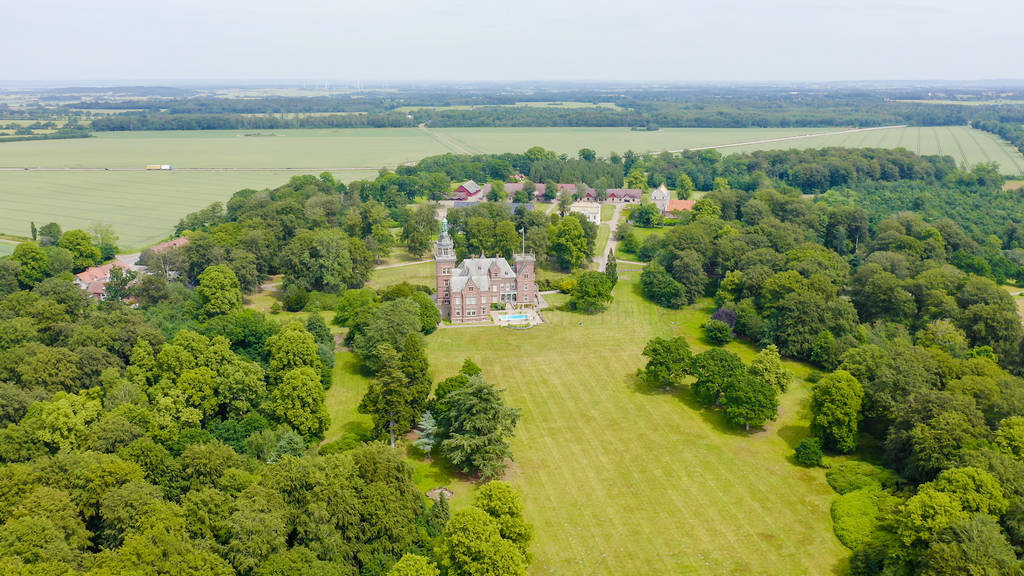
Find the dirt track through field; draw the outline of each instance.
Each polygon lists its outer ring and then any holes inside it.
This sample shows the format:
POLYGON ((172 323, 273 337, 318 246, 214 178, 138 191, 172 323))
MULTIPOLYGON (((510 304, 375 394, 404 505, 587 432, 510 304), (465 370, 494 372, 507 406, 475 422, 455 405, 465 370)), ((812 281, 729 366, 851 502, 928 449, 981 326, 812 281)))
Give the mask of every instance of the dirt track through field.
POLYGON ((852 129, 839 131, 829 132, 810 133, 803 135, 791 136, 737 143, 697 147, 668 151, 675 153, 682 152, 688 150, 703 150, 727 148, 778 142, 826 136, 831 136, 901 128, 906 128, 906 125, 891 125, 878 127, 852 129))
POLYGON ((417 126, 421 130, 443 145, 458 153, 469 155, 473 155, 475 152, 460 144, 450 137, 433 131, 428 128, 422 123, 417 126))

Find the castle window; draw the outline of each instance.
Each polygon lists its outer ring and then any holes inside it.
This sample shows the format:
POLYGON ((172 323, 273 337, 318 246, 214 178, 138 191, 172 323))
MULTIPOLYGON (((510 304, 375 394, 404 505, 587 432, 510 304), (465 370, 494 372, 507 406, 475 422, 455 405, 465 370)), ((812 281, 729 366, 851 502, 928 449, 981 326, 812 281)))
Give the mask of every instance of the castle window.
POLYGON ((450 284, 450 280, 446 279, 445 278, 443 286, 448 287, 450 284))

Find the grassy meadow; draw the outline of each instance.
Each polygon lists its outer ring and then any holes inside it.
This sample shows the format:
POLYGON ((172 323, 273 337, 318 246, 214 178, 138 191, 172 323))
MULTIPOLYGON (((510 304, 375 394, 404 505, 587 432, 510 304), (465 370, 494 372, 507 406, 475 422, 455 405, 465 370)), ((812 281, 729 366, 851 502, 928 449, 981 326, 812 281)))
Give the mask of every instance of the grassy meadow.
MULTIPOLYGON (((614 302, 604 315, 585 316, 549 309, 543 312, 546 323, 525 331, 492 327, 442 328, 426 338, 435 382, 455 373, 466 356, 481 365, 487 379, 504 389, 507 403, 522 410, 513 447, 516 459, 506 477, 524 493, 527 519, 535 526, 531 574, 672 574, 842 574, 848 553, 832 535, 829 507, 835 496, 825 481, 823 471, 800 468, 790 461, 794 445, 807 434, 809 383, 798 379, 782 397, 779 420, 749 435, 726 426, 719 414, 700 409, 686 388, 673 392, 649 388, 635 378, 644 344, 650 337, 685 334, 696 352, 708 348, 697 335, 710 310, 709 300, 680 311, 660 309, 639 296, 636 267, 622 264, 614 302)), ((350 353, 341 351, 327 400, 332 420, 327 440, 369 431, 370 420, 355 410, 367 386, 350 353)), ((421 489, 447 486, 455 491, 455 508, 471 501, 473 486, 441 466, 409 453, 421 489)), ((414 271, 410 281, 421 282, 416 266, 376 273, 375 285, 401 280, 396 271, 414 271)), ((727 346, 749 362, 756 350, 741 342, 727 346)), ((787 367, 800 378, 808 375, 807 367, 789 362, 787 367)), ((564 303, 565 295, 546 296, 553 305, 564 303)))
MULTIPOLYGON (((788 129, 666 129, 648 132, 617 128, 457 128, 422 130, 417 128, 236 131, 180 131, 101 133, 92 138, 1 143, 0 153, 0 183, 0 234, 27 236, 30 222, 58 221, 65 229, 85 227, 96 221, 113 225, 121 237, 122 249, 133 250, 155 243, 170 234, 179 218, 214 201, 226 201, 233 192, 246 187, 259 188, 282 184, 293 175, 332 169, 343 182, 373 176, 379 167, 411 162, 430 155, 451 152, 517 152, 538 145, 569 154, 587 146, 604 155, 629 149, 645 152, 731 144, 841 130, 835 127, 788 129), (143 166, 157 163, 174 165, 174 172, 144 172, 143 166), (42 167, 54 170, 19 170, 42 167)), ((783 147, 858 146, 904 147, 925 154, 946 153, 967 164, 997 160, 1005 172, 1024 173, 1024 157, 992 135, 963 127, 914 127, 821 136, 720 149, 724 153, 783 147)))

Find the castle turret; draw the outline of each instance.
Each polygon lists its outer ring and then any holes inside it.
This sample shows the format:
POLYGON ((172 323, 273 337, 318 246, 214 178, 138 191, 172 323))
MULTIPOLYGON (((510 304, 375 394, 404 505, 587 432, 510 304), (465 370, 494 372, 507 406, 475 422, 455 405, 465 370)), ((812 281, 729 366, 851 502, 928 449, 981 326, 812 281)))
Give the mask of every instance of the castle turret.
POLYGON ((448 223, 446 217, 441 221, 441 233, 435 247, 436 302, 441 311, 442 316, 446 316, 449 310, 450 298, 449 284, 456 261, 454 246, 448 230, 448 223))
POLYGON ((523 252, 523 253, 514 254, 514 269, 516 276, 516 299, 519 306, 526 305, 528 306, 537 304, 537 290, 535 271, 535 254, 523 252))

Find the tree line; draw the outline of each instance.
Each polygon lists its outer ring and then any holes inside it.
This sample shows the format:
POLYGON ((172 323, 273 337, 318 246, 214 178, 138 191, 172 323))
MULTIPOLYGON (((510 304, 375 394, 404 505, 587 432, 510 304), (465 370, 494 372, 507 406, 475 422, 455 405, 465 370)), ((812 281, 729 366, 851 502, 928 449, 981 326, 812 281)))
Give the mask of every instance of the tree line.
MULTIPOLYGON (((757 184, 741 190, 732 186, 717 158, 671 158, 663 156, 638 162, 648 172, 679 162, 685 169, 706 161, 717 181, 692 211, 636 248, 650 262, 641 274, 641 287, 646 297, 663 306, 680 307, 710 296, 718 308, 705 327, 708 342, 721 345, 735 333, 763 347, 749 367, 729 351, 717 347, 693 356, 683 338, 651 340, 643 354, 649 359, 641 376, 660 385, 679 387, 736 426, 761 426, 775 417, 778 392, 787 377, 776 368, 778 355, 805 360, 821 370, 812 375, 810 436, 797 445, 793 459, 806 466, 822 465, 824 454, 852 454, 879 459, 883 467, 856 460, 830 460, 827 478, 838 494, 831 511, 836 536, 852 551, 852 574, 1015 574, 1020 572, 1024 463, 1018 440, 1024 420, 1024 332, 1015 302, 998 282, 1024 280, 1018 228, 1022 219, 1018 195, 1001 190, 1002 178, 987 164, 966 171, 947 166, 943 160, 909 158, 907 175, 892 181, 859 175, 815 198, 786 183, 786 171, 767 170, 748 156, 731 167, 763 171, 751 181, 741 172, 737 182, 757 184)), ((819 151, 780 156, 788 167, 809 164, 824 168, 846 156, 819 151)), ((871 161, 873 150, 855 152, 856 161, 871 161)))

